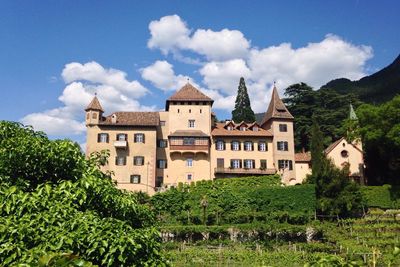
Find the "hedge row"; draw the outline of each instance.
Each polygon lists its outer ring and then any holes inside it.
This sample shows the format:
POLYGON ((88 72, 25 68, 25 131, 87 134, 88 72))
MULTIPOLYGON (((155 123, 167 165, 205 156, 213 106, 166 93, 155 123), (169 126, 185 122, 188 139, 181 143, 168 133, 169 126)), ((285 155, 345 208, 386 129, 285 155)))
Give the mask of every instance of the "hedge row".
POLYGON ((361 191, 366 200, 369 207, 373 207, 385 209, 400 208, 400 186, 382 185, 384 186, 365 186, 361 187, 361 191))
POLYGON ((154 195, 150 201, 161 222, 165 224, 202 224, 206 223, 207 225, 222 224, 250 223, 254 221, 267 221, 273 219, 278 219, 278 221, 282 221, 301 224, 307 222, 309 217, 314 214, 315 208, 315 190, 313 185, 281 186, 277 177, 276 176, 250 177, 238 179, 228 179, 212 181, 203 181, 187 185, 182 184, 165 192, 154 195), (206 201, 206 208, 203 205, 206 201))

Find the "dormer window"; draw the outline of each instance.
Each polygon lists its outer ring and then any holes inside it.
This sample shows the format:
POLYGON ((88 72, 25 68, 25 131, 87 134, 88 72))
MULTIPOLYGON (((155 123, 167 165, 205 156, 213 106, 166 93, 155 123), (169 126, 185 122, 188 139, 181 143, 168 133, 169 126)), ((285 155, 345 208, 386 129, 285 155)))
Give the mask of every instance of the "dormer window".
POLYGON ((241 126, 240 129, 240 131, 246 131, 246 127, 245 126, 241 126))
POLYGON ((253 129, 253 131, 257 132, 258 131, 258 127, 256 126, 254 126, 253 129))
POLYGON ((111 118, 111 122, 114 123, 118 122, 117 121, 117 117, 116 114, 113 114, 111 118))
POLYGON ((229 131, 233 130, 233 127, 232 126, 228 126, 227 129, 229 131))

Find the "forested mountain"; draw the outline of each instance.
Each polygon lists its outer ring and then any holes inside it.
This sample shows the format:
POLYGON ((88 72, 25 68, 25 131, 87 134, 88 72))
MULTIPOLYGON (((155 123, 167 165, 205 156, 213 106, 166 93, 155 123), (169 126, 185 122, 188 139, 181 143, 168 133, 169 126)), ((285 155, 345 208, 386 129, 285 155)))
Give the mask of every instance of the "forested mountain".
POLYGON ((332 89, 342 94, 352 93, 358 96, 360 100, 366 103, 376 104, 391 100, 396 94, 400 94, 400 54, 390 65, 375 73, 369 76, 364 77, 357 81, 350 81, 349 79, 343 78, 333 80, 322 86, 320 90, 332 89))

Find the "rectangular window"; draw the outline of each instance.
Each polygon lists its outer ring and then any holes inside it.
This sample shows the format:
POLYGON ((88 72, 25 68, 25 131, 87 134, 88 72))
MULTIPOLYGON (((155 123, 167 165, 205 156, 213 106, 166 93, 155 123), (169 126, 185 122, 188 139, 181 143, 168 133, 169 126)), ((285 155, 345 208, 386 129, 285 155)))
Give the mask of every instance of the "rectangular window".
POLYGON ((279 124, 279 131, 282 132, 287 132, 287 124, 279 124))
POLYGON ((241 126, 240 129, 240 131, 246 131, 246 127, 245 126, 241 126))
POLYGON ((225 142, 222 140, 217 140, 216 145, 216 150, 220 151, 225 150, 225 142))
POLYGON ((186 162, 186 166, 188 167, 192 167, 193 165, 193 159, 191 158, 187 158, 186 162))
POLYGON ((139 166, 144 165, 144 157, 142 156, 136 156, 133 158, 133 162, 135 166, 139 166))
POLYGON ((267 169, 267 160, 260 160, 260 169, 267 169))
POLYGON ((277 144, 277 150, 282 151, 288 151, 288 142, 286 141, 278 141, 277 144))
POLYGON ((160 121, 160 126, 165 126, 166 125, 166 121, 160 121))
POLYGON ((239 159, 232 159, 231 162, 231 168, 236 169, 241 168, 241 160, 239 159))
POLYGON ((235 151, 239 151, 240 149, 240 142, 238 141, 232 141, 231 146, 231 150, 235 151))
POLYGON ((191 128, 195 128, 195 120, 188 120, 188 127, 191 128))
POLYGON ((141 181, 140 177, 141 179, 140 175, 131 175, 130 178, 130 183, 136 184, 140 184, 140 179, 141 181))
POLYGON ((138 134, 134 134, 134 142, 137 143, 144 143, 144 134, 142 133, 136 133, 138 134))
POLYGON ((259 141, 258 144, 258 150, 261 151, 267 151, 267 145, 265 141, 259 141))
POLYGON ((280 169, 284 169, 288 168, 289 170, 293 170, 293 168, 292 161, 290 160, 278 160, 278 168, 280 169))
POLYGON ((99 133, 98 136, 98 143, 108 143, 109 141, 109 135, 106 133, 99 133))
POLYGON ((157 168, 162 169, 166 169, 167 167, 167 160, 163 159, 159 159, 158 161, 157 159, 157 168))
POLYGON ((126 157, 124 156, 116 156, 115 163, 117 166, 121 166, 126 165, 126 157))
POLYGON ((254 126, 253 129, 253 131, 257 132, 259 130, 257 126, 254 126))
POLYGON ((195 145, 195 138, 185 137, 183 139, 183 145, 195 145))
POLYGON ((187 174, 187 180, 190 181, 192 180, 193 176, 192 174, 187 174))
POLYGON ((116 135, 116 140, 119 141, 127 141, 127 134, 120 133, 116 135))
POLYGON ((167 147, 168 141, 165 139, 159 139, 157 142, 159 148, 163 148, 167 147))
POLYGON ((244 150, 247 151, 253 151, 253 142, 249 141, 245 141, 247 142, 244 142, 244 150))
POLYGON ((161 187, 163 184, 163 176, 157 176, 156 179, 155 183, 155 187, 161 187))
POLYGON ((255 165, 255 161, 251 159, 245 159, 244 162, 244 168, 251 169, 253 169, 255 165))

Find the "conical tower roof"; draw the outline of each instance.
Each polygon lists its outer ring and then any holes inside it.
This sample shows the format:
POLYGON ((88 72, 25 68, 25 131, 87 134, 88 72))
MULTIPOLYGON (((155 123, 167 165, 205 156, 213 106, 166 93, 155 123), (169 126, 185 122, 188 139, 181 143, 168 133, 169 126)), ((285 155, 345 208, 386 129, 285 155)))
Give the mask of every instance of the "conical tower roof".
POLYGON ((213 100, 209 97, 204 94, 203 93, 188 82, 188 83, 176 92, 167 100, 166 105, 166 110, 168 110, 169 106, 169 102, 174 101, 195 101, 195 102, 199 101, 205 102, 209 102, 213 103, 213 100))
POLYGON ((288 119, 293 120, 294 118, 290 113, 283 102, 280 98, 276 87, 274 86, 272 93, 271 100, 266 113, 265 114, 261 124, 262 125, 271 119, 288 119))
POLYGON ((98 96, 94 96, 94 97, 90 103, 86 108, 85 111, 92 110, 97 110, 103 112, 104 112, 104 111, 97 97, 98 96))

